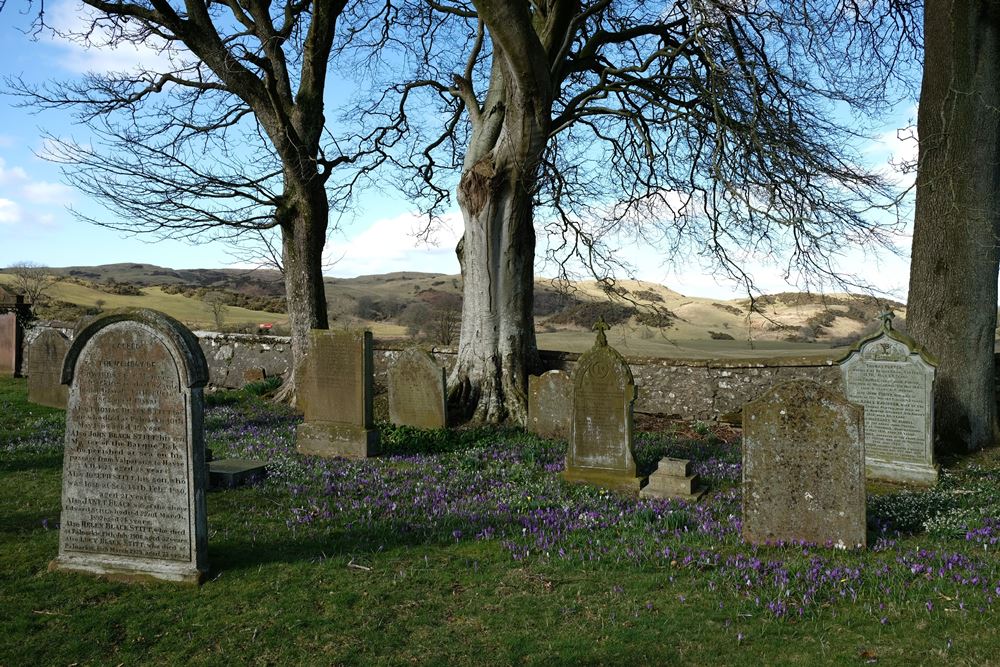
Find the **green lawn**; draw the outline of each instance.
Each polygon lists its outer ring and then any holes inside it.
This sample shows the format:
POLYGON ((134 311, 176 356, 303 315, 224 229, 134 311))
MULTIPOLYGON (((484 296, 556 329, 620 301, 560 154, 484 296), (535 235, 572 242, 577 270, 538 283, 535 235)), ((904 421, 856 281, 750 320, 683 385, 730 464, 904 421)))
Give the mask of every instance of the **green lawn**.
POLYGON ((591 489, 566 486, 556 477, 564 447, 514 431, 417 432, 405 429, 384 429, 387 456, 363 462, 303 460, 291 448, 296 416, 244 393, 216 396, 206 416, 207 439, 216 456, 255 456, 271 462, 266 485, 208 494, 210 578, 199 588, 119 583, 46 570, 58 547, 62 412, 27 405, 23 380, 0 380, 0 666, 57 665, 599 664, 794 665, 833 664, 1000 664, 1000 570, 996 550, 1000 468, 992 454, 955 464, 936 493, 889 491, 871 499, 869 551, 845 553, 801 544, 757 549, 739 541, 739 443, 725 440, 706 426, 638 437, 638 457, 645 467, 664 453, 691 457, 712 488, 698 507, 663 501, 636 502, 591 489))

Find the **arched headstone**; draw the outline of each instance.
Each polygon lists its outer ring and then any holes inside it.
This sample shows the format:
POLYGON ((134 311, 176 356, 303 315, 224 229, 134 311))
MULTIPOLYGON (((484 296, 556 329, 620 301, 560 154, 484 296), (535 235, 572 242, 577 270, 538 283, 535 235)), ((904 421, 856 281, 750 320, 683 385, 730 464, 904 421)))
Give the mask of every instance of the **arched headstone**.
POLYGON ((176 320, 150 309, 111 314, 94 320, 80 331, 66 355, 61 380, 69 386, 63 477, 59 554, 51 568, 131 579, 148 577, 190 583, 199 583, 207 571, 206 467, 203 434, 203 388, 208 376, 204 357, 194 335, 176 320))
POLYGON ((588 483, 606 488, 637 494, 647 479, 637 476, 633 447, 633 403, 636 397, 636 389, 630 368, 622 356, 608 344, 604 332, 608 326, 601 320, 595 327, 598 332, 595 345, 579 358, 573 377, 573 407, 572 430, 563 478, 569 481, 588 483))
POLYGON ((410 347, 401 352, 394 363, 389 367, 387 375, 389 414, 390 421, 395 424, 428 429, 440 429, 446 427, 445 371, 430 353, 418 347, 410 347))

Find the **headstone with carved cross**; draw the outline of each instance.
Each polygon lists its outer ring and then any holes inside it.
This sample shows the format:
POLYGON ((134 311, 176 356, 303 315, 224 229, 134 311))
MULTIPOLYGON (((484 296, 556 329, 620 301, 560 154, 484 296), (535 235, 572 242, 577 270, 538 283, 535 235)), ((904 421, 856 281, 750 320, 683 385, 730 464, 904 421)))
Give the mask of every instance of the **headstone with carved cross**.
POLYGON ((637 494, 647 480, 637 476, 633 447, 633 406, 636 396, 636 388, 630 368, 622 356, 607 344, 605 332, 609 326, 601 319, 593 326, 597 333, 595 345, 580 357, 573 376, 573 411, 570 441, 563 478, 569 481, 589 483, 611 489, 637 494))
POLYGON ((938 478, 938 470, 933 458, 933 392, 936 361, 911 338, 892 327, 893 312, 886 310, 879 314, 882 325, 877 333, 860 341, 839 363, 847 399, 864 407, 866 471, 869 478, 929 485, 935 484, 938 478))

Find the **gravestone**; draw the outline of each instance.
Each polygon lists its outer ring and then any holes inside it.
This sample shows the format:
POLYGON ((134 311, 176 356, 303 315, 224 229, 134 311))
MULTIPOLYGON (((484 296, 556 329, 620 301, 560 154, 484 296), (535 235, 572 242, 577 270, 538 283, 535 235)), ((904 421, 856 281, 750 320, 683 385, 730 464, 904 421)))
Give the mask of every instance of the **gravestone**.
POLYGON ((865 445, 867 474, 869 478, 926 485, 936 484, 939 472, 933 458, 934 404, 933 395, 936 363, 912 338, 892 328, 892 312, 886 312, 881 315, 883 323, 879 332, 857 343, 839 363, 847 399, 865 407, 865 445))
POLYGON ((745 405, 743 412, 743 538, 750 542, 805 541, 845 548, 866 545, 866 510, 863 423, 863 408, 810 380, 793 380, 774 386, 759 398, 745 405))
POLYGON ((572 482, 584 482, 611 489, 637 494, 646 480, 637 476, 632 440, 633 404, 636 397, 636 389, 630 368, 622 356, 608 345, 605 332, 608 327, 601 319, 595 326, 597 333, 596 344, 579 358, 573 377, 573 406, 572 429, 563 478, 572 482))
POLYGON ((2 302, 0 302, 0 375, 8 374, 19 378, 21 373, 23 336, 23 322, 30 313, 30 306, 24 302, 24 297, 20 295, 15 296, 4 293, 2 302))
POLYGON ((691 473, 690 461, 686 459, 664 457, 659 462, 655 471, 649 476, 647 485, 641 489, 640 498, 669 498, 680 499, 692 502, 696 501, 704 495, 705 489, 699 486, 699 476, 691 473))
POLYGON ((296 369, 297 399, 306 419, 298 426, 296 432, 297 450, 303 454, 327 457, 364 458, 375 454, 379 433, 374 429, 372 413, 373 375, 372 332, 320 330, 311 330, 309 336, 310 348, 296 369))
POLYGON ((27 375, 28 400, 33 403, 57 408, 66 409, 69 387, 61 383, 63 363, 70 344, 68 337, 54 329, 44 329, 34 340, 29 349, 27 364, 27 375))
POLYGON ((80 332, 65 357, 62 380, 69 388, 64 456, 59 554, 49 568, 131 579, 152 578, 198 584, 207 572, 206 466, 203 433, 203 388, 208 376, 205 360, 194 335, 176 320, 152 310, 134 310, 98 318, 80 332))
POLYGON ((569 440, 572 423, 572 408, 573 382, 569 374, 558 370, 551 370, 539 376, 529 376, 528 407, 528 430, 543 437, 552 439, 569 440))
POLYGON ((441 367, 430 353, 418 347, 410 347, 403 351, 389 369, 387 375, 389 414, 390 421, 395 424, 427 429, 440 429, 446 427, 445 369, 441 367))

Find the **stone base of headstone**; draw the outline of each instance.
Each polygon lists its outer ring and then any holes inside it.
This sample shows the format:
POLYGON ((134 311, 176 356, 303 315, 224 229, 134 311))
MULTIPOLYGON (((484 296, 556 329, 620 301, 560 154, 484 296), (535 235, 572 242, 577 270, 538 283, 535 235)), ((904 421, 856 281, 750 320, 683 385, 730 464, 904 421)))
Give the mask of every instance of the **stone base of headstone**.
POLYGON ((299 423, 296 432, 296 447, 299 454, 318 456, 327 458, 340 457, 352 459, 363 459, 376 455, 379 436, 378 431, 348 424, 315 421, 299 423))
POLYGON ((241 486, 253 484, 263 480, 266 476, 266 463, 259 461, 236 459, 225 459, 209 462, 209 483, 211 488, 231 489, 241 486))
POLYGON ((648 484, 640 491, 640 497, 647 498, 669 498, 680 499, 692 502, 699 500, 705 494, 705 489, 699 486, 698 476, 690 474, 690 463, 687 459, 663 458, 659 463, 657 469, 649 477, 648 484))
POLYGON ((937 484, 939 476, 939 465, 927 465, 915 463, 909 464, 896 461, 886 461, 878 459, 866 458, 865 466, 867 479, 872 479, 892 482, 912 484, 923 486, 933 486, 937 484))
POLYGON ((101 576, 111 580, 131 582, 154 581, 159 580, 192 585, 198 585, 204 580, 207 572, 199 570, 186 563, 169 564, 159 560, 142 561, 141 559, 126 557, 119 559, 109 556, 94 557, 79 555, 61 555, 49 563, 48 570, 72 572, 101 576))
POLYGON ((611 470, 587 468, 568 468, 561 473, 561 477, 565 480, 572 483, 582 483, 632 495, 638 495, 641 489, 646 485, 648 478, 644 477, 634 477, 611 470))

